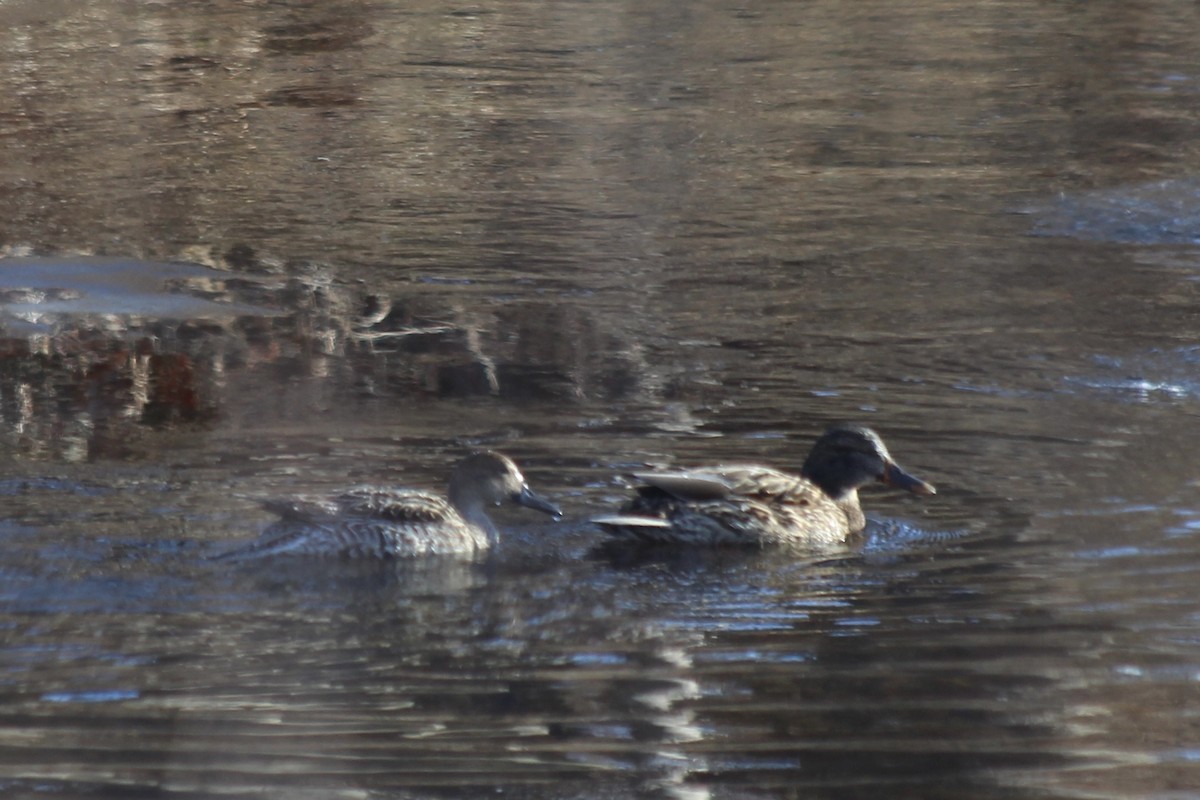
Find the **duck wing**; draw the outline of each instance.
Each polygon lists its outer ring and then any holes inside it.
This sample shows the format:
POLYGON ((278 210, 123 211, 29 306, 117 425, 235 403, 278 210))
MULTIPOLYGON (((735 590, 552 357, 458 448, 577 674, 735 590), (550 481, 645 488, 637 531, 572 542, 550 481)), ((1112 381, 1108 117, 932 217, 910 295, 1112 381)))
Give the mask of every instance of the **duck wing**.
POLYGON ((680 501, 691 503, 725 500, 753 499, 761 503, 806 505, 824 497, 820 489, 803 477, 756 465, 731 465, 673 472, 635 473, 635 477, 647 485, 663 492, 680 501))
POLYGON ((279 515, 283 521, 319 524, 331 521, 351 519, 376 520, 400 524, 409 523, 431 523, 443 521, 456 513, 445 499, 429 492, 380 486, 357 486, 331 497, 303 495, 286 498, 262 500, 261 504, 265 509, 279 515))
POLYGON ((684 501, 701 501, 723 499, 732 493, 732 486, 718 474, 708 470, 692 470, 690 471, 633 473, 634 477, 645 485, 662 491, 676 499, 684 501))
POLYGON ((328 498, 307 495, 284 498, 272 498, 262 499, 258 502, 264 509, 280 516, 283 520, 311 522, 335 518, 338 512, 338 505, 328 498))
POLYGON ((370 486, 362 486, 347 490, 334 498, 341 516, 368 518, 398 524, 424 524, 441 522, 458 517, 457 513, 447 500, 433 493, 417 490, 370 486))

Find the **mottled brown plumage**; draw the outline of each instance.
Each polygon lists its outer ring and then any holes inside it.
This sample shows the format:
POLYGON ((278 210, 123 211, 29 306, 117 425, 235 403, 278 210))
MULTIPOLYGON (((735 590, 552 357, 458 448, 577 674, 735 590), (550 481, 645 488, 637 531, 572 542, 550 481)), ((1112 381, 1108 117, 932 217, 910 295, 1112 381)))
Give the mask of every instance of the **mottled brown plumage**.
POLYGON ((917 494, 934 494, 934 487, 905 472, 893 460, 877 434, 862 426, 843 425, 832 428, 817 440, 798 476, 762 466, 718 466, 671 473, 638 473, 634 476, 643 482, 636 496, 617 513, 592 520, 612 535, 645 543, 706 545, 830 544, 843 541, 847 536, 862 529, 866 522, 858 499, 858 488, 876 481, 917 494))
POLYGON ((471 552, 491 546, 499 534, 486 514, 486 506, 512 502, 560 517, 560 510, 530 490, 514 462, 499 453, 483 451, 468 456, 457 465, 451 477, 447 499, 425 490, 360 485, 329 498, 302 497, 264 502, 266 508, 282 516, 254 542, 223 554, 217 558, 246 558, 277 554, 367 557, 398 557, 471 552))

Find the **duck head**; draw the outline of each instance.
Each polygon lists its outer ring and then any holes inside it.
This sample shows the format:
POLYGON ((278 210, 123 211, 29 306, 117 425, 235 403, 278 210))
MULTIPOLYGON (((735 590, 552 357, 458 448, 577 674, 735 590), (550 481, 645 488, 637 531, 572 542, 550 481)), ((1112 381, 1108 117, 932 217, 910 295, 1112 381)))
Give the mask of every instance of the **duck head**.
POLYGON ((556 518, 561 517, 562 513, 556 506, 530 489, 526 481, 514 462, 504 455, 491 451, 478 451, 468 456, 457 465, 451 477, 448 493, 452 503, 459 508, 468 509, 486 505, 499 505, 510 502, 546 513, 556 518))
POLYGON ((856 493, 857 489, 874 482, 878 482, 919 495, 936 494, 934 486, 908 473, 893 460, 879 436, 869 428, 856 425, 838 425, 831 428, 816 441, 801 470, 802 475, 814 483, 834 500, 840 500, 856 493))

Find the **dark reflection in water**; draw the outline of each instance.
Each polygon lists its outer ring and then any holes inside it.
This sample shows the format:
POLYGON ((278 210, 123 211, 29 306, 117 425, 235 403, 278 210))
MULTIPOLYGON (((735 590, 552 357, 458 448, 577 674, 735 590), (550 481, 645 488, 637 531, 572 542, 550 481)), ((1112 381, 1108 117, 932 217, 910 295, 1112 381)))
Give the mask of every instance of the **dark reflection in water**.
POLYGON ((1189 796, 1200 782, 1193 702, 1200 673, 1197 559, 1195 248, 1196 7, 1184 2, 1102 4, 798 3, 763 5, 508 2, 459 7, 383 2, 157 4, 13 2, 1 4, 0 176, 0 465, 0 789, 6 797, 361 797, 976 798, 1189 796), (871 423, 905 464, 940 487, 925 501, 870 490, 867 536, 831 552, 605 554, 586 517, 615 508, 627 492, 619 475, 649 466, 758 461, 795 470, 819 430, 844 418, 871 423), (569 514, 559 525, 506 517, 504 546, 479 560, 215 565, 205 555, 264 526, 255 498, 379 481, 436 488, 465 448, 505 449, 569 514))

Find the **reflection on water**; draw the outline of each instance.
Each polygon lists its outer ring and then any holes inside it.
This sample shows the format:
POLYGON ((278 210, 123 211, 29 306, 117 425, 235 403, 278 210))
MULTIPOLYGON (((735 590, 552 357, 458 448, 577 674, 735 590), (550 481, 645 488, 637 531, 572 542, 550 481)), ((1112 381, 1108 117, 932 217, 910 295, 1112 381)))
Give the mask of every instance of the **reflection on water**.
POLYGON ((1126 186, 1059 197, 1051 206, 1033 209, 1036 230, 1043 235, 1068 236, 1114 242, 1152 244, 1196 244, 1200 239, 1196 220, 1200 212, 1200 184, 1193 179, 1174 179, 1146 185, 1126 186))
POLYGON ((0 789, 8 797, 252 796, 374 797, 975 798, 1186 796, 1198 782, 1193 700, 1200 671, 1197 561, 1194 214, 1196 7, 1181 1, 1109 4, 631 4, 215 3, 11 2, 0 4, 3 163, 0 167, 0 502, 0 789), (940 489, 934 503, 867 490, 867 535, 837 552, 604 554, 586 519, 623 501, 620 475, 648 466, 758 461, 794 471, 817 432, 845 418, 869 423, 940 489), (376 481, 436 488, 464 448, 501 447, 569 511, 560 525, 506 517, 503 547, 479 560, 217 566, 203 556, 268 524, 254 499, 376 481))
POLYGON ((23 451, 73 459, 129 455, 129 441, 146 425, 206 422, 221 414, 224 399, 238 379, 307 377, 340 390, 378 398, 495 396, 511 401, 618 397, 633 390, 645 366, 621 357, 624 347, 616 336, 601 334, 583 311, 528 301, 488 312, 414 298, 397 298, 339 284, 321 276, 247 278, 190 265, 70 258, 1 260, 0 286, 13 287, 0 306, 7 341, 0 390, 10 437, 23 451))
POLYGON ((1196 366, 1200 361, 1200 348, 1191 346, 1167 351, 1155 350, 1127 359, 1098 356, 1094 358, 1094 368, 1088 376, 1067 376, 1068 385, 1083 387, 1088 390, 1110 393, 1118 397, 1145 402, 1168 401, 1195 398, 1200 390, 1196 377, 1196 366))

